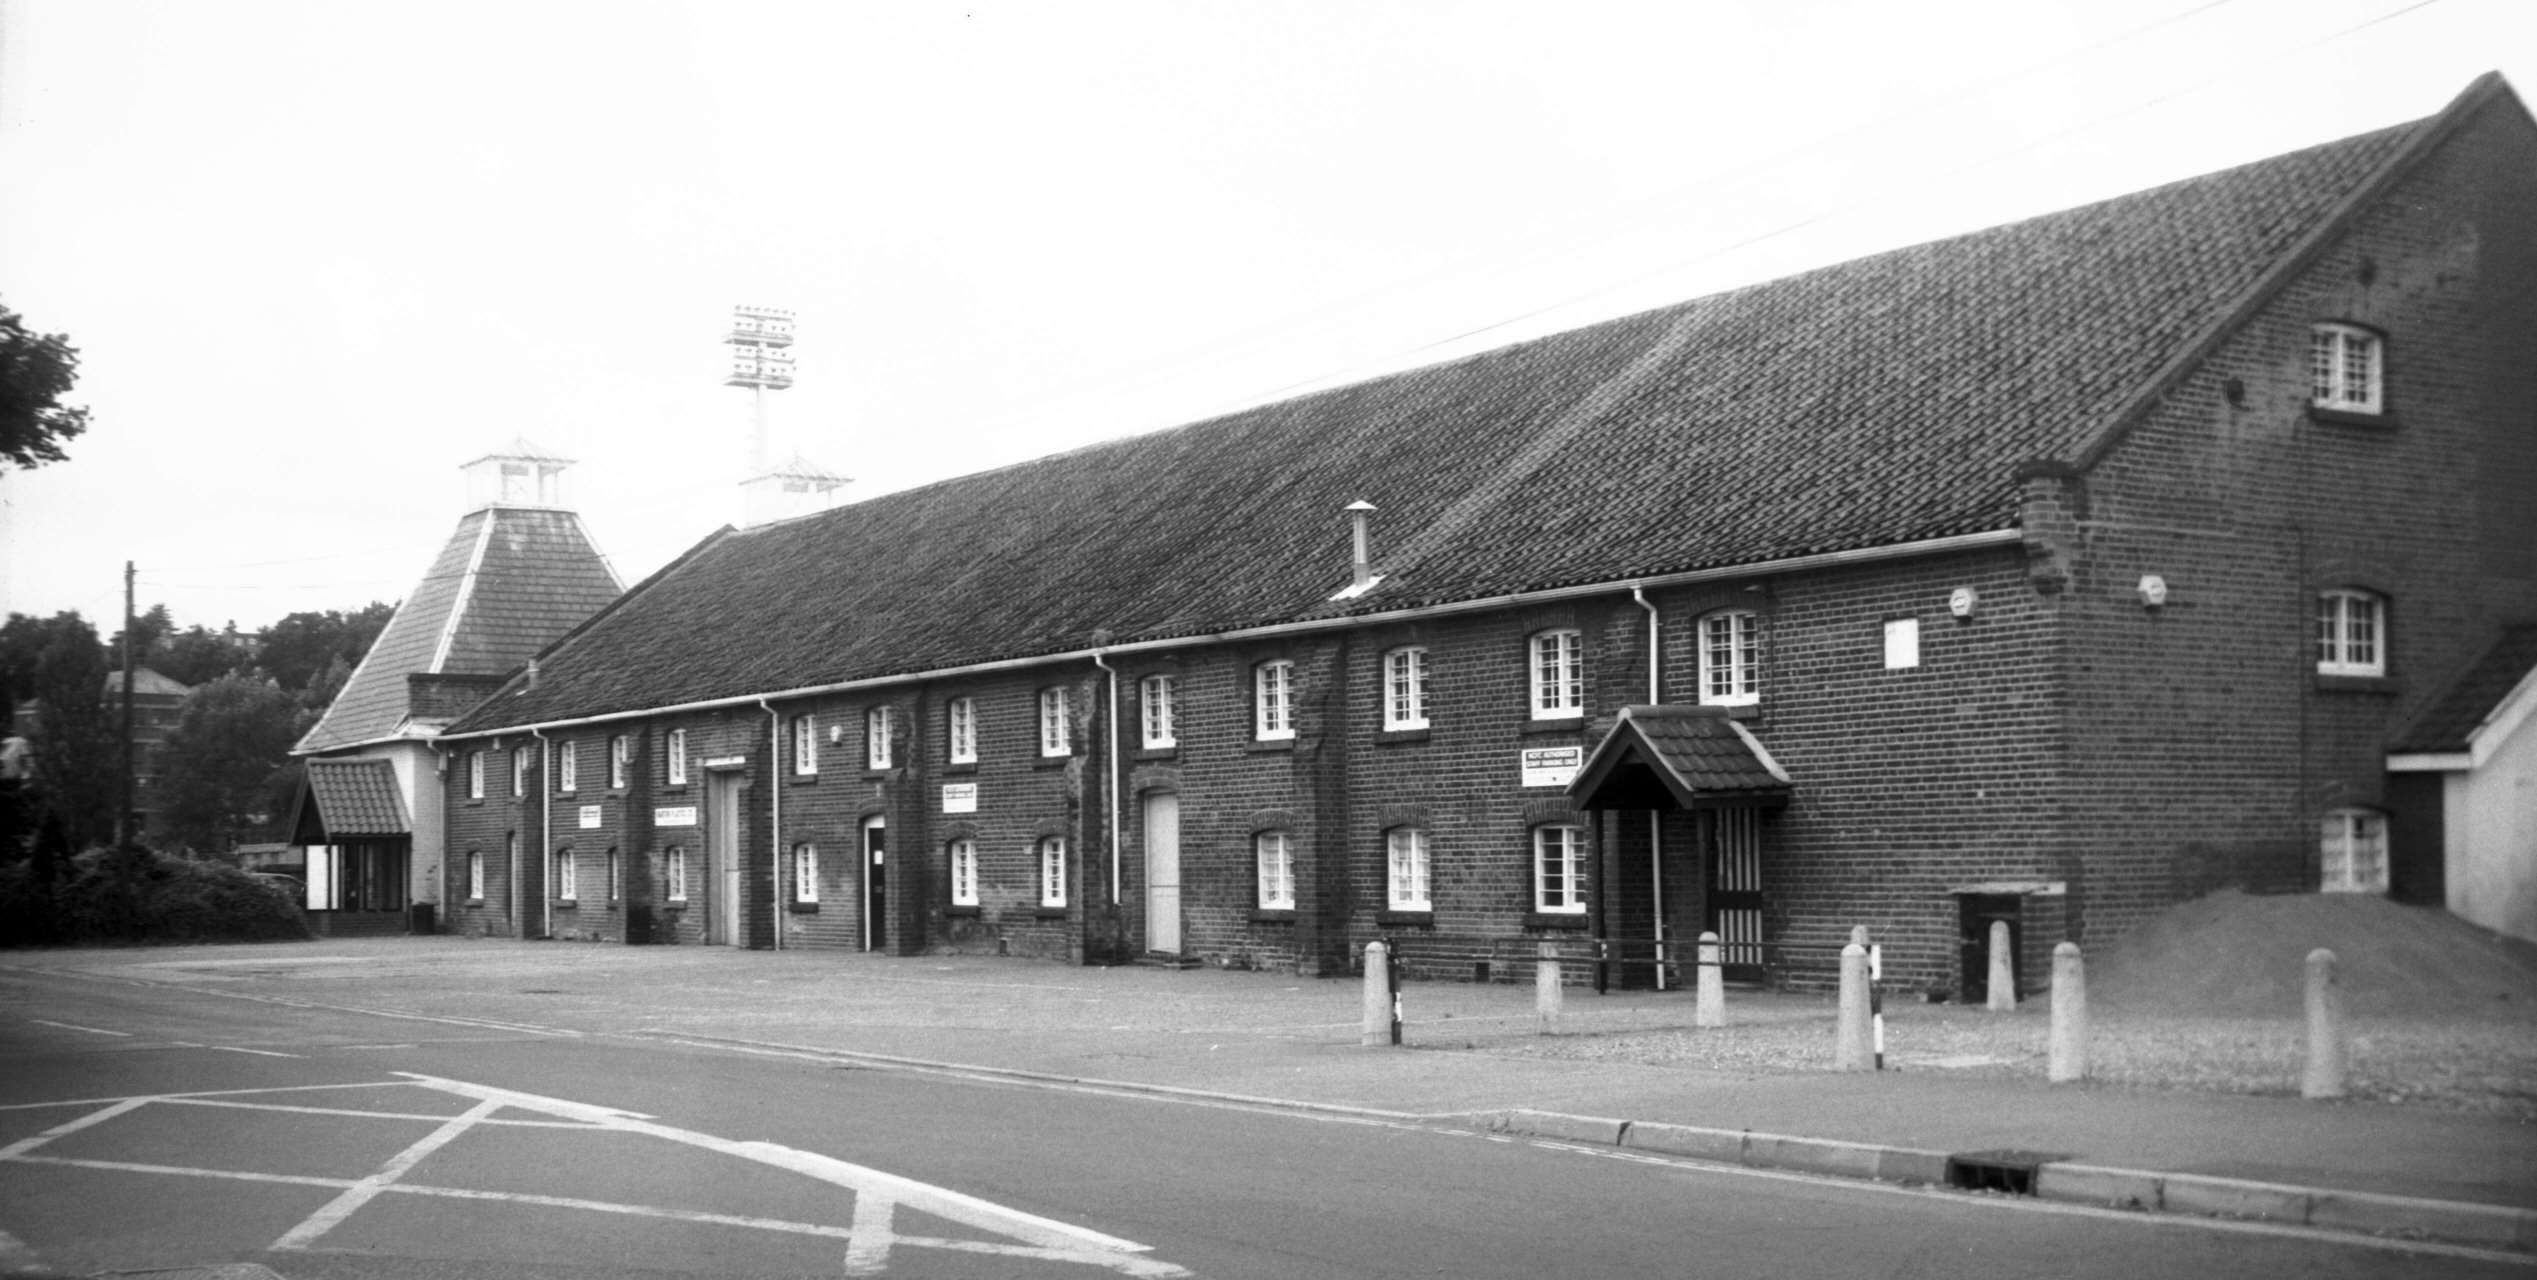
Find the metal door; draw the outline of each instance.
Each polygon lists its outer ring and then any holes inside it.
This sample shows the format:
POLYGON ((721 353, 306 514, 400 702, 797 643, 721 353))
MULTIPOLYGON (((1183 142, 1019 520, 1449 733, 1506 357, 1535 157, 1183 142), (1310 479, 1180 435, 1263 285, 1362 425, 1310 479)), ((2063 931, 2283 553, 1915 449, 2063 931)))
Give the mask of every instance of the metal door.
POLYGON ((738 836, 738 776, 728 773, 711 773, 707 780, 706 881, 706 909, 707 943, 719 945, 738 945, 740 938, 740 888, 738 836))
POLYGON ((1149 950, 1177 954, 1182 947, 1181 930, 1177 794, 1159 791, 1146 796, 1144 808, 1146 935, 1149 950))
POLYGON ((862 938, 864 951, 884 950, 887 946, 886 888, 885 848, 886 844, 885 818, 875 815, 862 823, 865 884, 865 903, 862 938))

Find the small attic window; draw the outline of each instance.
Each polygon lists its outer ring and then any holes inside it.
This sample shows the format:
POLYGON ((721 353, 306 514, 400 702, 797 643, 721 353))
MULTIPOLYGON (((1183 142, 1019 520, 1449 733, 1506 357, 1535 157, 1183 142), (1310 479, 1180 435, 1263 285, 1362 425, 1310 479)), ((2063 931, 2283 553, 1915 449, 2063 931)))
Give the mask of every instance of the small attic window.
POLYGON ((2310 350, 2311 402, 2315 408, 2372 415, 2384 413, 2383 376, 2383 341, 2379 333, 2352 324, 2323 323, 2312 327, 2310 350))

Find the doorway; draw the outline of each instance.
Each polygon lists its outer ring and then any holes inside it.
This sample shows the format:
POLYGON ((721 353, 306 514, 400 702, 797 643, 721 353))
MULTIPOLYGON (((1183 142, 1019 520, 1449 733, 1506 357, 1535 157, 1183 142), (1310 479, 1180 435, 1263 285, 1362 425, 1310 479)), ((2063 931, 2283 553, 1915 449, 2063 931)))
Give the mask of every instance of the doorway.
POLYGON ((713 945, 740 945, 740 887, 738 834, 740 775, 730 772, 712 772, 707 779, 706 850, 706 941, 713 945))
POLYGON ((886 872, 886 820, 878 815, 863 820, 861 841, 865 888, 862 933, 863 950, 868 952, 887 949, 886 872))
POLYGON ((1179 866, 1178 807, 1176 792, 1151 792, 1145 797, 1143 818, 1147 950, 1176 955, 1182 948, 1179 866))
POLYGON ((2015 894, 1959 893, 1960 914, 1961 987, 1958 999, 1968 1004, 1985 1000, 1989 981, 1989 935, 1994 921, 2005 921, 2009 930, 2008 957, 2013 991, 2024 991, 2018 958, 2022 945, 2022 898, 2015 894))

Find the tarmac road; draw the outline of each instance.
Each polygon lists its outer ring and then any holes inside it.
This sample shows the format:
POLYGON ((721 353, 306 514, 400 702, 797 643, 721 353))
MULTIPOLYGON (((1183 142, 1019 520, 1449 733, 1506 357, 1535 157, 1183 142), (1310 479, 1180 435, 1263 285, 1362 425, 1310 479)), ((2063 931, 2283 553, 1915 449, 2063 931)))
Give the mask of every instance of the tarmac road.
POLYGON ((1324 1114, 704 1047, 667 1035, 617 1036, 443 1014, 404 1016, 16 970, 0 974, 0 1267, 71 1275, 253 1262, 287 1277, 735 1275, 1362 1277, 1719 1276, 2526 1276, 2525 1264, 2293 1229, 2136 1215, 1667 1161, 1549 1142, 1484 1137, 1452 1124, 1324 1114))

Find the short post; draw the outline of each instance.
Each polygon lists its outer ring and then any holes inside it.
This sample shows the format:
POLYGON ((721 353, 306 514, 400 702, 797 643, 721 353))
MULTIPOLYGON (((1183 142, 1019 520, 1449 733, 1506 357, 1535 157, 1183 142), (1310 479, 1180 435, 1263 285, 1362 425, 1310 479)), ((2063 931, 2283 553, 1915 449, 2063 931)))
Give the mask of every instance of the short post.
POLYGON ((1378 940, 1368 943, 1364 950, 1364 980, 1362 1013, 1361 1046, 1375 1046, 1399 1043, 1398 1008, 1392 981, 1389 948, 1378 940))
POLYGON ((1699 935, 1697 954, 1698 964, 1695 1027, 1718 1027, 1724 1024, 1723 982, 1720 939, 1716 931, 1705 931, 1699 935))
POLYGON ((2085 988, 2084 960, 2078 944, 2064 940, 2055 947, 2052 973, 2048 1065, 2048 1080, 2055 1084, 2085 1079, 2088 1069, 2087 1056, 2088 1021, 2085 988))
POLYGON ((2309 954, 2306 961, 2306 1006, 2308 1049, 2301 1091, 2304 1099, 2342 1098, 2346 1093, 2348 1067, 2337 959, 2332 951, 2320 947, 2309 954))
POLYGON ((1862 1071, 1872 1069, 1868 961, 1866 948, 1855 942, 1844 947, 1840 961, 1840 981, 1836 1036, 1836 1071, 1862 1071))
POLYGON ((1563 1010, 1563 991, 1559 945, 1554 942, 1539 943, 1536 971, 1536 1012, 1539 1031, 1546 1034, 1555 1029, 1563 1010))
POLYGON ((1988 936, 1987 1010, 1993 1012, 2014 1012, 2017 1006, 2010 930, 2007 921, 1994 920, 1991 925, 1988 936))
POLYGON ((1869 945, 1868 950, 1869 1002, 1871 1011, 1873 1064, 1875 1071, 1885 1070, 1885 1023, 1882 1010, 1882 970, 1880 945, 1869 945))
POLYGON ((1870 945, 1870 935, 1867 925, 1853 925, 1849 941, 1854 944, 1865 947, 1870 945))

